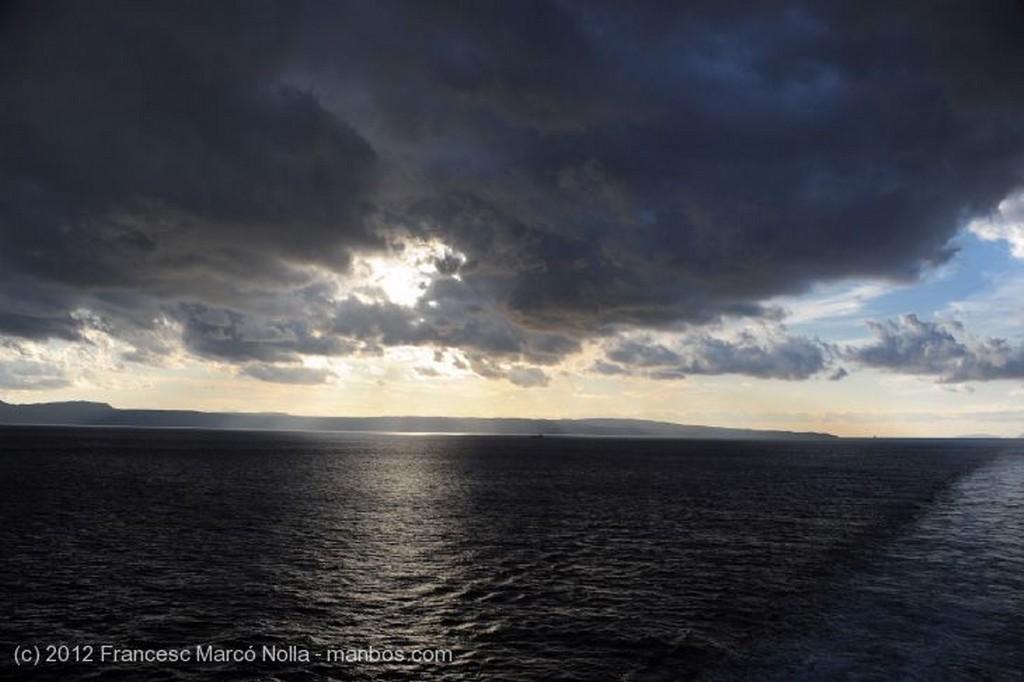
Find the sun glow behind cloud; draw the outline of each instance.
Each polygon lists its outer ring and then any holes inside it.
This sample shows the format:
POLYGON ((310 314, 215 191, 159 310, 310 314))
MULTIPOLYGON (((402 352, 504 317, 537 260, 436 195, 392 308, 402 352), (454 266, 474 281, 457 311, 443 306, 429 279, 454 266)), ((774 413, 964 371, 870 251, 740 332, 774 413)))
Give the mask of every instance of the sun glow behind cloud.
POLYGON ((359 254, 354 260, 350 273, 333 278, 339 287, 339 296, 355 295, 366 300, 384 300, 408 308, 415 306, 425 294, 431 282, 443 274, 459 279, 458 272, 446 273, 440 272, 446 263, 458 264, 465 261, 466 256, 437 240, 409 239, 380 254, 359 254))
MULTIPOLYGON (((1020 386, 1024 147, 1020 40, 1012 10, 982 3, 963 9, 909 2, 898 21, 882 6, 861 7, 854 23, 839 4, 790 1, 731 11, 701 2, 637 7, 505 4, 440 13, 422 3, 314 4, 257 13, 126 4, 85 9, 73 4, 10 14, 14 58, 1 83, 0 129, 18 131, 0 165, 12 189, 0 209, 0 398, 25 401, 90 397, 124 406, 281 410, 322 414, 405 413, 649 417, 740 425, 829 423, 834 410, 865 413, 891 397, 870 428, 907 401, 938 416, 992 413, 1020 386), (921 361, 944 348, 944 363, 921 361), (955 362, 980 369, 950 373, 955 362), (791 418, 768 414, 789 405, 791 418)), ((924 422, 907 416, 907 433, 924 422)), ((1020 429, 1007 418, 1001 434, 1020 429)))

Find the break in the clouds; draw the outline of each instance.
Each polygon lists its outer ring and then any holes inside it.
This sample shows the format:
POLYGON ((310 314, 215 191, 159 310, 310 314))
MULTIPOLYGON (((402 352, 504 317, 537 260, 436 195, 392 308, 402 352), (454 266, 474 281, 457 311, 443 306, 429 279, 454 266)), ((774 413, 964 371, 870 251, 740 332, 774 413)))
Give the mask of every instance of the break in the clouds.
MULTIPOLYGON (((800 294, 816 283, 851 279, 908 281, 954 255, 949 240, 966 223, 979 235, 1019 244, 1019 192, 1024 182, 1024 10, 1016 3, 752 2, 498 3, 340 2, 231 3, 47 2, 5 6, 0 37, 0 335, 77 343, 86 330, 100 330, 129 346, 125 359, 151 363, 170 351, 239 365, 245 375, 272 381, 325 379, 299 368, 305 356, 373 355, 394 344, 454 350, 475 373, 527 386, 545 385, 550 367, 594 342, 611 349, 597 371, 609 374, 642 368, 651 376, 730 373, 790 379, 815 376, 829 365, 828 350, 816 341, 794 338, 769 344, 716 340, 701 329, 723 319, 772 319, 771 297, 800 294), (673 349, 636 345, 627 333, 686 328, 673 349)), ((899 356, 886 365, 912 371, 934 361, 899 356)), ((884 365, 881 352, 857 356, 863 363, 884 365)), ((903 332, 885 327, 885 344, 903 332)))
POLYGON ((922 321, 916 315, 906 315, 897 321, 873 322, 871 326, 876 336, 875 343, 845 350, 846 357, 865 366, 911 374, 930 375, 945 383, 956 383, 1024 378, 1024 346, 1012 344, 1001 338, 974 338, 956 321, 942 323, 922 321))

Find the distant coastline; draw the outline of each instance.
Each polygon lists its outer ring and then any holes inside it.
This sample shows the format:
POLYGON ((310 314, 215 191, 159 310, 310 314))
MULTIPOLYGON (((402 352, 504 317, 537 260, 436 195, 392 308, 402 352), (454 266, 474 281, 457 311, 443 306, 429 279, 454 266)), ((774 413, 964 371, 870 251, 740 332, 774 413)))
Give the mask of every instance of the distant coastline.
POLYGON ((79 401, 31 404, 11 404, 0 401, 0 425, 42 425, 146 427, 339 432, 456 433, 491 435, 552 436, 606 436, 711 439, 834 439, 838 437, 828 433, 726 428, 635 419, 592 418, 588 419, 473 418, 412 416, 352 417, 315 417, 273 413, 206 412, 183 410, 119 409, 105 403, 79 401))

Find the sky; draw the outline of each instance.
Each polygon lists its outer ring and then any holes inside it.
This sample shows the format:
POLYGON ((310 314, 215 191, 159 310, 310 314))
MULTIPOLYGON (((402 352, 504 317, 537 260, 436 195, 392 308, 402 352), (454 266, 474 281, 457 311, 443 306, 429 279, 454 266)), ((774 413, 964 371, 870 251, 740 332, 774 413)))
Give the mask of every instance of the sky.
POLYGON ((43 2, 0 4, 0 399, 12 403, 94 399, 118 406, 329 415, 413 415, 646 418, 683 423, 887 436, 1024 435, 1024 3, 1007 1, 526 2, 43 2))

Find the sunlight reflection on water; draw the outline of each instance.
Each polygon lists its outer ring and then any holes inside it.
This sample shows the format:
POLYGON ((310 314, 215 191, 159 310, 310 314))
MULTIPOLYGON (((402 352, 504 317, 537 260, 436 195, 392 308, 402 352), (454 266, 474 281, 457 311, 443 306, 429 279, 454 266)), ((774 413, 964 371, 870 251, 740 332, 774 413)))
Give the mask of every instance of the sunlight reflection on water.
MULTIPOLYGON (((951 666, 1007 666, 1008 635, 1020 633, 1005 606, 1020 595, 1021 461, 997 455, 1002 445, 929 442, 727 442, 557 439, 107 430, 5 429, 0 467, 0 613, 0 651, 28 639, 60 638, 153 646, 280 644, 314 647, 452 648, 456 660, 445 665, 343 666, 325 663, 159 669, 112 665, 100 671, 103 680, 312 679, 361 680, 680 680, 734 673, 746 663, 769 665, 758 653, 815 613, 825 613, 827 636, 789 639, 787 665, 804 660, 823 671, 900 664, 914 671, 912 656, 933 656, 919 623, 934 617, 951 666), (954 588, 935 600, 936 584, 954 588), (850 658, 828 658, 832 650, 847 652, 850 658)), ((97 670, 36 670, 30 679, 86 680, 97 670)))

